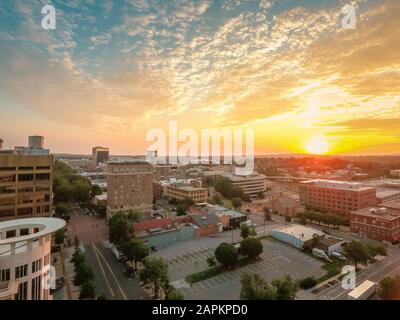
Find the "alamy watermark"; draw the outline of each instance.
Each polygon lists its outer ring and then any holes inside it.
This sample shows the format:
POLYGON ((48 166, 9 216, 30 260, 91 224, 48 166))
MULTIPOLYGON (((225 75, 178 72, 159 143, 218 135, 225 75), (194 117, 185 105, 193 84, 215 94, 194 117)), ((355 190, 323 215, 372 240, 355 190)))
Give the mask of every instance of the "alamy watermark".
POLYGON ((341 25, 343 29, 352 29, 352 30, 356 29, 357 20, 356 17, 356 9, 353 5, 347 4, 346 5, 342 7, 341 12, 344 16, 343 16, 341 21, 341 25))
POLYGON ((41 11, 42 15, 44 15, 41 22, 41 27, 45 30, 55 30, 56 28, 56 10, 54 6, 50 5, 46 5, 44 6, 43 6, 41 11))
POLYGON ((200 134, 193 129, 186 128, 178 131, 177 121, 169 121, 168 126, 168 135, 164 130, 157 128, 152 129, 147 132, 146 137, 146 142, 154 142, 147 149, 147 161, 154 164, 213 164, 220 164, 223 156, 223 164, 234 164, 236 167, 236 174, 249 175, 254 172, 254 130, 237 128, 233 129, 201 129, 200 134), (245 139, 242 138, 244 133, 245 139))

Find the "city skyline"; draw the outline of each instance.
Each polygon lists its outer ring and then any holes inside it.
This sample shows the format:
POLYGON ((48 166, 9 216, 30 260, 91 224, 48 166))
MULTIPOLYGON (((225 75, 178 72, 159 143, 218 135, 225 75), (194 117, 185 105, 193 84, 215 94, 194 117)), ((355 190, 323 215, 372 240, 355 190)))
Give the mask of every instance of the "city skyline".
POLYGON ((83 4, 76 1, 51 1, 57 12, 57 26, 55 30, 42 30, 42 1, 0 2, 0 11, 4 17, 0 22, 0 135, 4 148, 27 144, 27 136, 34 134, 45 136, 45 147, 56 153, 90 154, 92 146, 99 145, 110 147, 110 154, 144 154, 150 143, 145 141, 146 132, 153 128, 167 129, 169 120, 177 120, 179 129, 191 128, 198 131, 204 128, 250 128, 255 130, 255 154, 400 154, 400 96, 399 92, 400 50, 398 43, 400 28, 400 4, 393 0, 351 0, 356 9, 357 22, 355 30, 345 30, 341 25, 341 9, 348 1, 282 1, 276 0, 232 1, 124 1, 118 5, 111 1, 87 1, 83 4))

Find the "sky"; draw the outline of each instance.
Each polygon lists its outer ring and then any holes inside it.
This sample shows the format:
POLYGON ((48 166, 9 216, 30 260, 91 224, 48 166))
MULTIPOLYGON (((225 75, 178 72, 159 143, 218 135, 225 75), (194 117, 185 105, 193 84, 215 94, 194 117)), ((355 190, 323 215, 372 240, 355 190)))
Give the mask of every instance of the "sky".
POLYGON ((20 1, 0 0, 0 136, 4 141, 4 147, 27 144, 27 136, 37 134, 45 136, 45 144, 52 152, 89 154, 93 146, 102 145, 110 148, 111 154, 143 154, 150 143, 146 139, 147 131, 161 127, 168 135, 168 121, 177 121, 179 131, 188 128, 198 131, 209 128, 254 129, 256 154, 299 153, 346 154, 400 154, 400 0, 144 0, 20 1), (41 8, 51 3, 56 10, 56 30, 44 30, 41 26, 42 17, 41 8), (355 6, 357 19, 355 29, 344 29, 341 22, 344 15, 341 10, 346 3, 355 6))

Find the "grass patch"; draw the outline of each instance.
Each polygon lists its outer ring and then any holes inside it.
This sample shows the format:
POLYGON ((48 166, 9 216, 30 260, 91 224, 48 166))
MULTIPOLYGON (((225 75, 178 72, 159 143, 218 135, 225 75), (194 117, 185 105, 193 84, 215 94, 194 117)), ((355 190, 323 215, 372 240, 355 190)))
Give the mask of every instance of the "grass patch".
POLYGON ((347 264, 346 263, 342 261, 338 260, 333 260, 333 262, 332 263, 326 262, 325 263, 322 267, 322 269, 326 270, 326 274, 323 276, 317 279, 317 283, 320 283, 329 279, 341 273, 343 266, 347 264))
POLYGON ((223 273, 232 271, 250 264, 258 262, 262 260, 260 258, 256 259, 251 259, 247 257, 244 258, 240 259, 239 259, 237 264, 233 267, 230 269, 228 269, 221 265, 216 266, 203 271, 202 271, 186 276, 185 281, 191 284, 208 279, 214 277, 223 273))

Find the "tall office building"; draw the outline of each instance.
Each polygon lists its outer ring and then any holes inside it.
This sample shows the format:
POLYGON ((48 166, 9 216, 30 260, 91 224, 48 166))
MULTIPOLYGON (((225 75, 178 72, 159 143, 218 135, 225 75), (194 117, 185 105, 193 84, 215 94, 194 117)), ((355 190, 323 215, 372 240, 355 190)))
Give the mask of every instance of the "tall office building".
POLYGON ((313 180, 311 181, 301 182, 299 187, 300 197, 300 204, 307 207, 317 210, 321 210, 333 213, 349 214, 352 211, 368 207, 373 206, 377 203, 376 194, 376 189, 372 187, 365 187, 360 183, 326 180, 313 180))
POLYGON ((93 161, 94 161, 96 165, 100 163, 106 163, 109 159, 109 150, 110 149, 99 146, 97 146, 92 148, 92 153, 93 161))
POLYGON ((30 148, 34 148, 43 149, 44 147, 44 137, 42 136, 37 135, 33 136, 29 136, 28 139, 28 147, 30 148))
POLYGON ((224 174, 223 176, 229 179, 233 185, 241 188, 245 194, 251 197, 256 197, 260 193, 266 192, 267 183, 266 185, 266 176, 262 174, 256 173, 258 172, 254 172, 248 175, 228 174, 224 174))
POLYGON ((153 177, 152 166, 146 162, 109 162, 107 168, 107 219, 117 212, 122 211, 126 212, 131 209, 139 211, 148 216, 152 213, 153 197, 153 177))
POLYGON ((54 157, 51 155, 43 155, 39 156, 31 155, 0 154, 0 221, 8 220, 17 218, 36 217, 43 217, 50 216, 52 209, 52 188, 54 157))
POLYGON ((51 268, 51 234, 64 227, 66 223, 63 219, 49 218, 27 218, 0 222, 0 300, 52 300, 50 290, 55 283, 54 274, 51 268))

